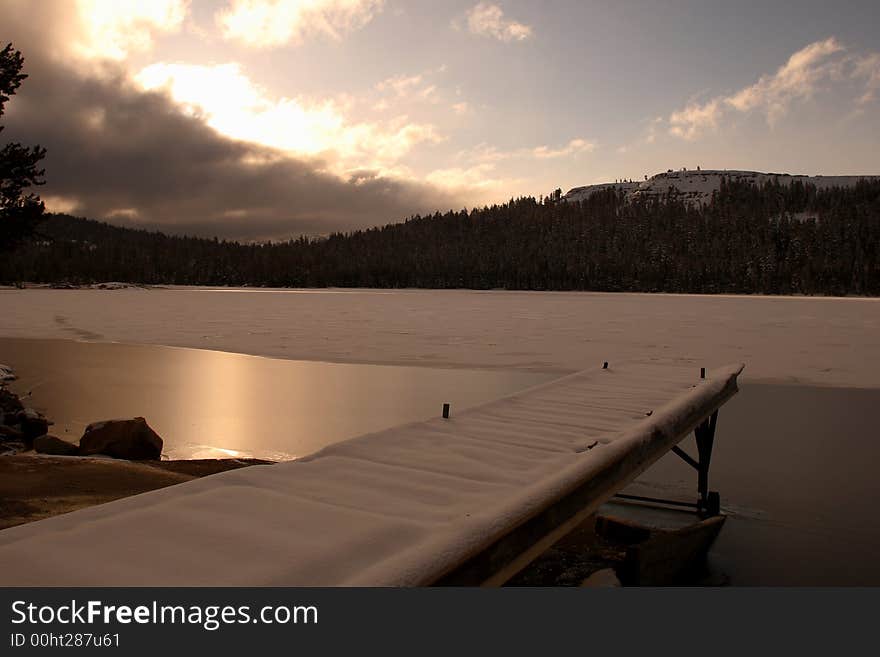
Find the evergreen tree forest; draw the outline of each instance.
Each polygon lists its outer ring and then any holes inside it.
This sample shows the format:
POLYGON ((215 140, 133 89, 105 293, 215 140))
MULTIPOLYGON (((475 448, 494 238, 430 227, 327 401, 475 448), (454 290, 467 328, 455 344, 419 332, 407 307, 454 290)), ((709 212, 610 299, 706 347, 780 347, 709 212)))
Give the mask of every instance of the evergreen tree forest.
POLYGON ((36 236, 0 261, 0 282, 86 283, 104 281, 122 281, 144 284, 317 287, 443 288, 846 295, 880 295, 880 181, 863 181, 852 187, 820 190, 806 183, 754 185, 724 181, 708 205, 690 207, 671 189, 664 198, 627 200, 623 193, 608 189, 580 202, 526 198, 472 210, 413 217, 402 223, 315 238, 302 237, 283 242, 248 244, 135 230, 64 215, 51 215, 41 225, 36 236))

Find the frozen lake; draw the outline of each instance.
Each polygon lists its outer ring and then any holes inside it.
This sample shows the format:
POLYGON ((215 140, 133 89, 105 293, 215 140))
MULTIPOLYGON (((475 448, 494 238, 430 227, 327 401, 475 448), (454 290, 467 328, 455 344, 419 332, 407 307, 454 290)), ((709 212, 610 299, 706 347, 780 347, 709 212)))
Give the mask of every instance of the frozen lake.
POLYGON ((134 289, 114 290, 0 289, 0 337, 61 338, 192 347, 300 360, 474 368, 497 368, 560 372, 584 369, 606 361, 665 359, 711 367, 733 362, 746 362, 744 379, 829 386, 880 387, 880 299, 716 296, 443 290, 286 290, 208 288, 134 289))

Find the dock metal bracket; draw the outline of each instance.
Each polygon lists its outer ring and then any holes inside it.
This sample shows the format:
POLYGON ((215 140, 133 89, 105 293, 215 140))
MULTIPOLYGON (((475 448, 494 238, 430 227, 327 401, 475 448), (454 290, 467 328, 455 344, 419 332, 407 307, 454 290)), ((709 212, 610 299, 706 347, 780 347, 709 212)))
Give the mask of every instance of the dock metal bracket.
POLYGON ((698 472, 697 490, 698 498, 696 502, 687 502, 619 493, 613 496, 622 499, 676 506, 682 506, 695 508, 698 515, 703 518, 719 515, 720 511, 720 494, 716 491, 709 491, 708 484, 708 478, 718 414, 716 409, 712 414, 701 422, 694 431, 698 453, 698 459, 694 458, 677 445, 670 450, 698 472))

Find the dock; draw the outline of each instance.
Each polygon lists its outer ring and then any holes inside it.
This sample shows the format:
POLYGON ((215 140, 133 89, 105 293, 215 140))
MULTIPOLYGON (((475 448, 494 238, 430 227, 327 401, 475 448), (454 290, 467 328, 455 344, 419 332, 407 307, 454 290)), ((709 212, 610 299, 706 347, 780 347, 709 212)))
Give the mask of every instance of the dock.
POLYGON ((0 574, 0 586, 368 586, 501 585, 584 521, 656 461, 692 432, 697 434, 699 455, 679 454, 699 471, 696 511, 711 516, 718 501, 705 484, 718 410, 737 390, 738 363, 708 371, 666 362, 603 364, 462 412, 438 405, 438 417, 342 441, 296 461, 230 471, 0 531, 0 562, 16 565, 0 574))

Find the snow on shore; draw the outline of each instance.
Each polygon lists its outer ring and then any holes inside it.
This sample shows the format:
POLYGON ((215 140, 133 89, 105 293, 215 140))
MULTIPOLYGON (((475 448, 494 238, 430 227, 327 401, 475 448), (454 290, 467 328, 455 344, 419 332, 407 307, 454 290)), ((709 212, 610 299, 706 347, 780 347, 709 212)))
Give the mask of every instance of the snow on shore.
POLYGON ((98 290, 0 289, 0 336, 76 339, 193 347, 293 359, 432 366, 506 368, 560 372, 587 369, 605 361, 664 359, 711 367, 730 362, 747 362, 747 379, 835 386, 880 387, 880 299, 853 299, 630 294, 393 290, 292 290, 177 288, 105 292, 98 290))

